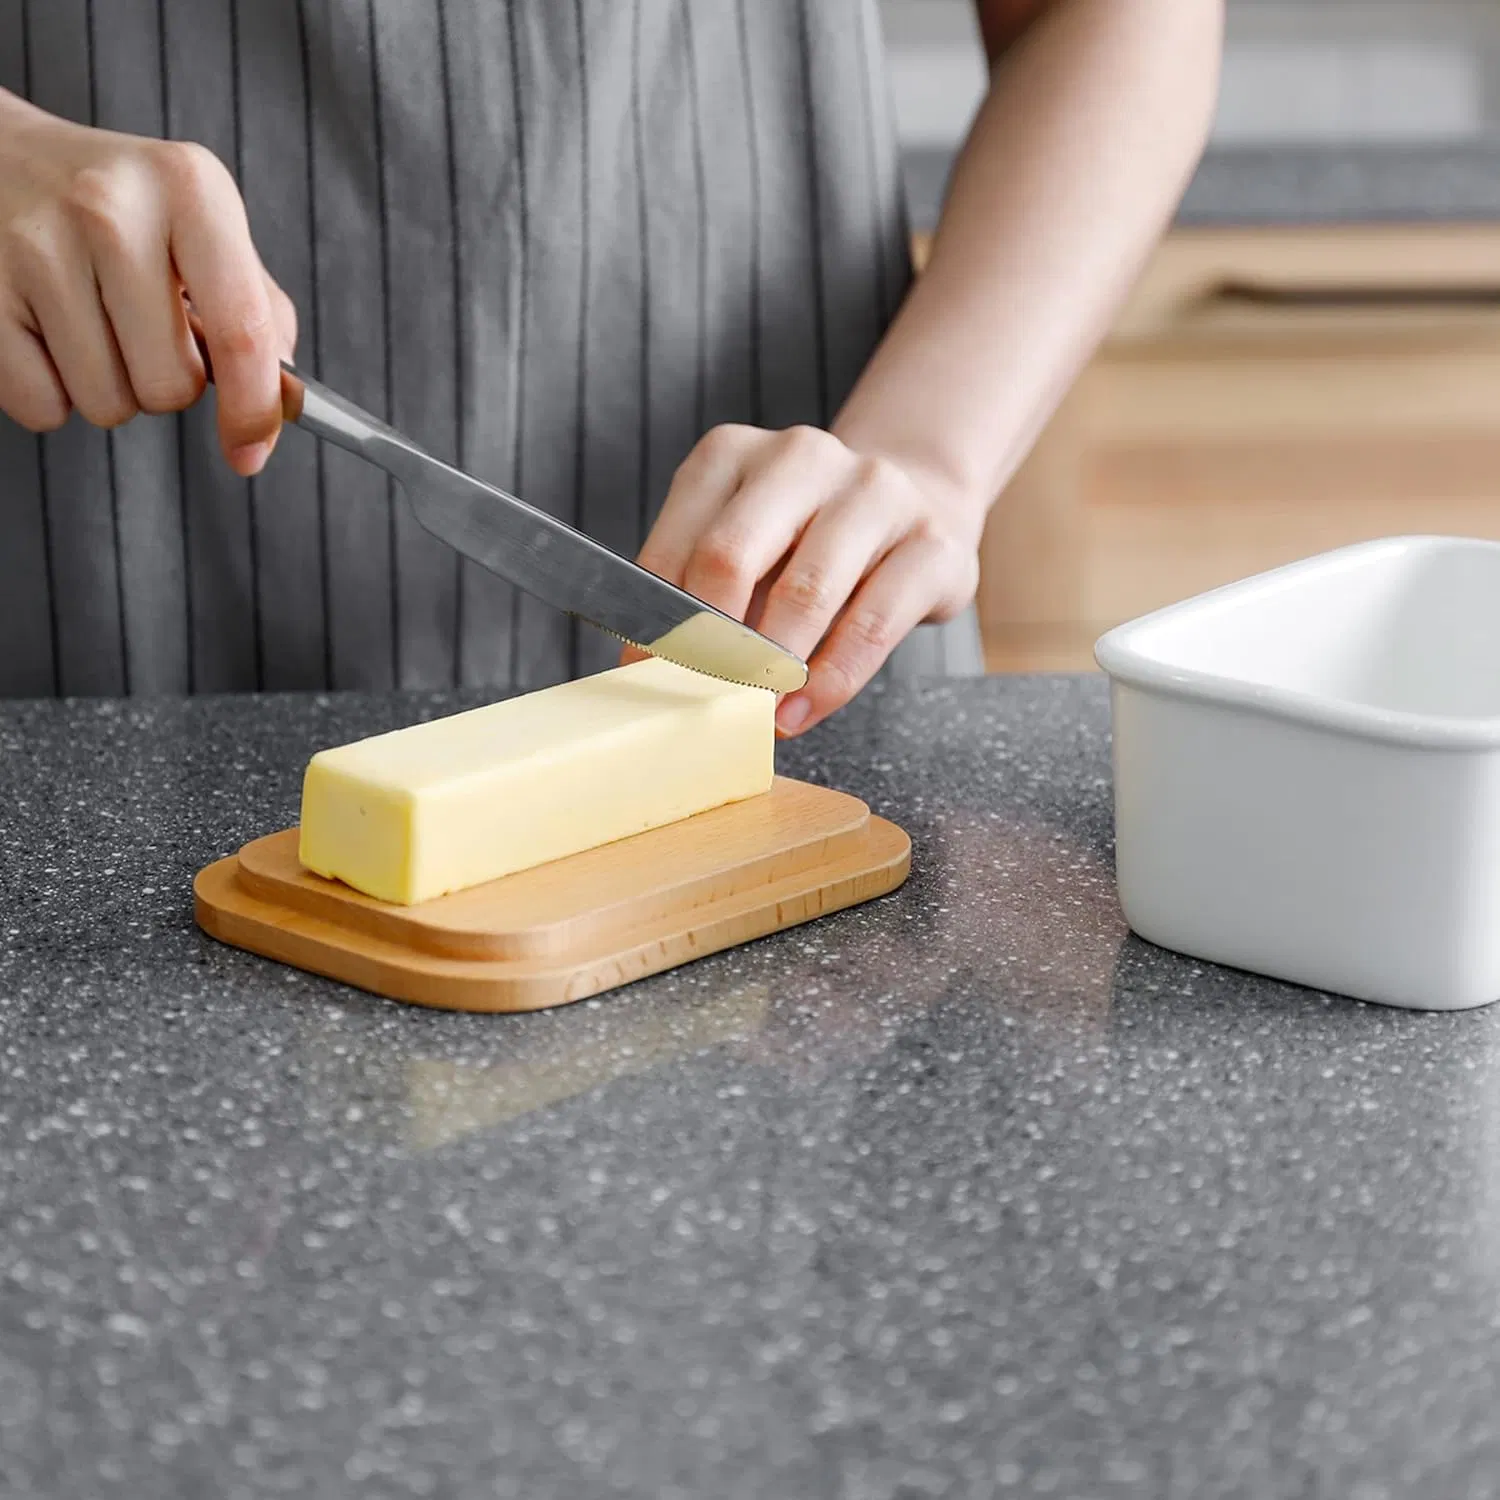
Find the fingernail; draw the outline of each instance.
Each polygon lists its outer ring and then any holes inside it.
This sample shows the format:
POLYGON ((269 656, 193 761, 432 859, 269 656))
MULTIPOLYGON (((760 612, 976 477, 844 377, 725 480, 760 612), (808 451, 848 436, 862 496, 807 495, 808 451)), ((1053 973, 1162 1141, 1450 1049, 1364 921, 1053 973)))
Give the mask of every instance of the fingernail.
POLYGON ((266 442, 260 442, 239 447, 231 451, 230 460, 232 467, 240 474, 246 476, 257 474, 263 469, 270 456, 273 444, 266 442))
POLYGON ((813 712, 812 706, 805 697, 794 695, 783 702, 777 714, 777 724, 782 733, 789 736, 797 734, 808 724, 813 712))

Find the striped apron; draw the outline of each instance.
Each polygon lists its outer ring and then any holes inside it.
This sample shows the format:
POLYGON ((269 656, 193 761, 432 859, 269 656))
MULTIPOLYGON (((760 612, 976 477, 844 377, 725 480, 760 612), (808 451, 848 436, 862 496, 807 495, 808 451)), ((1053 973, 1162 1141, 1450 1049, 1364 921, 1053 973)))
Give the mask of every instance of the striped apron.
MULTIPOLYGON (((300 311, 300 363, 447 460, 514 491, 628 556, 638 550, 681 458, 714 423, 827 424, 877 342, 909 283, 905 217, 873 0, 0 0, 0 84, 60 116, 134 134, 196 140, 213 149, 238 178, 265 263, 300 311)), ((532 688, 613 663, 617 646, 463 560, 419 528, 382 472, 290 429, 259 479, 235 478, 218 455, 211 400, 179 418, 141 418, 110 435, 74 420, 40 440, 0 416, 0 696, 465 686, 532 688)), ((980 653, 972 614, 945 628, 924 627, 897 654, 895 673, 978 671, 980 653)))

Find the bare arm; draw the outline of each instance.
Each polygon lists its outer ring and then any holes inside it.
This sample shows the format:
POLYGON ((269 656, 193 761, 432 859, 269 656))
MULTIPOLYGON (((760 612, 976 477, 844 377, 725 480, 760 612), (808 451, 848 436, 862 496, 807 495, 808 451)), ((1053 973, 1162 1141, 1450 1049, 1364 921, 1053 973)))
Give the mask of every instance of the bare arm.
POLYGON ((981 23, 994 60, 992 88, 959 159, 925 272, 835 424, 835 432, 858 451, 878 451, 939 478, 971 533, 1006 484, 1099 341, 1173 212, 1205 142, 1216 95, 1223 16, 1219 0, 981 0, 981 23))
POLYGON ((916 624, 956 617, 974 598, 984 517, 1100 339, 1173 211, 1206 139, 1217 90, 1224 0, 979 0, 981 25, 992 64, 992 86, 957 164, 928 265, 834 424, 832 433, 722 428, 708 434, 678 474, 642 562, 812 659, 811 683, 778 711, 783 733, 800 733, 852 699, 916 624))

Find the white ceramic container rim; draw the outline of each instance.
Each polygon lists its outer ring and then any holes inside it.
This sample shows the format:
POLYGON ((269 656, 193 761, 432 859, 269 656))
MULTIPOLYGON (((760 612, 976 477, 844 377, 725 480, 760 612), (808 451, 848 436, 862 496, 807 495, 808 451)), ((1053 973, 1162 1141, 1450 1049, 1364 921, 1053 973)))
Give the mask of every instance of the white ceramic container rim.
POLYGON ((1471 750, 1500 749, 1500 716, 1481 718, 1426 715, 1381 708, 1164 662, 1144 652, 1140 638, 1162 624, 1199 615, 1205 622, 1250 599, 1287 588, 1310 575, 1325 575, 1360 566, 1383 553, 1454 549, 1500 551, 1500 542, 1443 536, 1399 536, 1351 545, 1304 559, 1207 592, 1120 625, 1098 639, 1094 653, 1098 665, 1114 681, 1169 697, 1248 710, 1272 718, 1377 742, 1434 749, 1471 750))

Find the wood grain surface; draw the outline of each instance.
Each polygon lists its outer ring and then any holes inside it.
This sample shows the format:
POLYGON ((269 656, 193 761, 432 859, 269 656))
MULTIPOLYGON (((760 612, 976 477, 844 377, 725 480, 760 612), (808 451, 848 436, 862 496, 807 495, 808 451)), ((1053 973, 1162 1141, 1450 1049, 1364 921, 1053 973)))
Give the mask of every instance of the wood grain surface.
POLYGON ((532 1010, 577 1000, 891 892, 903 882, 910 869, 910 838, 848 794, 779 777, 770 793, 413 907, 386 904, 304 870, 297 861, 297 830, 271 835, 204 869, 195 880, 196 917, 203 930, 223 942, 396 999, 443 1008, 480 1011, 532 1010))

